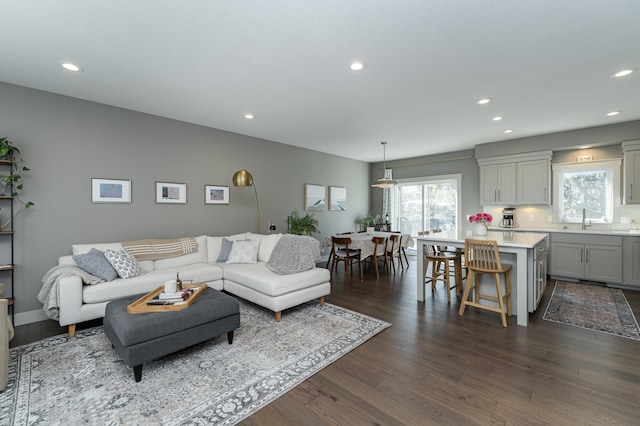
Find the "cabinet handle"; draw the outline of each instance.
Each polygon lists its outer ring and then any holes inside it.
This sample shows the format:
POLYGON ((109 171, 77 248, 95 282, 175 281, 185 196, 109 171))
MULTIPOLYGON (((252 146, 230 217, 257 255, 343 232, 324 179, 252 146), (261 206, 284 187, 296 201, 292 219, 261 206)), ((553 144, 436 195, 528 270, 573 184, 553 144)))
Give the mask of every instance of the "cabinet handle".
POLYGON ((498 200, 497 195, 497 190, 494 190, 494 201, 497 201, 498 200))
POLYGON ((584 248, 581 248, 581 258, 580 262, 583 263, 584 263, 583 260, 584 248))
POLYGON ((544 191, 544 197, 543 199, 546 203, 547 199, 547 189, 545 186, 544 191))
POLYGON ((589 249, 586 249, 586 262, 584 263, 589 263, 589 249))

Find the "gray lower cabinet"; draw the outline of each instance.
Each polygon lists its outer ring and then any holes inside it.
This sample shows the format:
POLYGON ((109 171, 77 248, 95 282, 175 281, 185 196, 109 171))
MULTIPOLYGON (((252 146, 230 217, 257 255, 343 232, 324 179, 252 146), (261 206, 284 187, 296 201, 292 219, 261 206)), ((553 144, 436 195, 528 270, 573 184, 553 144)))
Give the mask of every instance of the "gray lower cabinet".
POLYGON ((623 284, 640 288, 640 237, 625 237, 624 240, 623 274, 623 284))
POLYGON ((555 277, 562 278, 562 277, 618 284, 622 282, 622 237, 597 236, 596 238, 599 244, 594 244, 587 241, 593 241, 594 236, 569 234, 553 234, 551 245, 551 267, 550 274, 555 277))

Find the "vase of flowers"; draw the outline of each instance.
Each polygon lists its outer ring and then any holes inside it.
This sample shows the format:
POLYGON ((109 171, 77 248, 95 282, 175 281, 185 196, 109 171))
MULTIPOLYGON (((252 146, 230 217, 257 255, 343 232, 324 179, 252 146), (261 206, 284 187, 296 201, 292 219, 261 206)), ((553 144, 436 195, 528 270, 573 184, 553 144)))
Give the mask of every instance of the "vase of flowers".
POLYGON ((469 223, 475 224, 473 230, 473 234, 479 236, 483 236, 487 235, 488 229, 486 224, 492 222, 492 216, 488 213, 481 212, 474 215, 469 216, 469 223))

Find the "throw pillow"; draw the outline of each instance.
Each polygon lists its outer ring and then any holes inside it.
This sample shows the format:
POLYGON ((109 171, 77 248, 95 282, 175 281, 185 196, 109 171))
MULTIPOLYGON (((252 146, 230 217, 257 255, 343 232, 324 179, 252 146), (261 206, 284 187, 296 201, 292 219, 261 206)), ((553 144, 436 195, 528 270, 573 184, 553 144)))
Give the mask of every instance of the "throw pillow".
POLYGON ((117 272, 120 277, 124 279, 135 277, 146 273, 146 271, 141 268, 134 257, 128 253, 126 249, 123 248, 118 251, 108 250, 105 251, 105 257, 117 272))
POLYGON ((241 263, 245 264, 252 263, 257 263, 257 258, 259 242, 251 240, 241 240, 237 241, 234 241, 232 248, 227 261, 225 262, 228 264, 236 264, 241 263))
POLYGON ((221 245, 221 249, 216 262, 219 263, 223 263, 227 261, 233 245, 233 241, 223 237, 221 245))
POLYGON ((72 257, 77 266, 90 274, 100 278, 105 281, 111 281, 118 278, 118 273, 109 262, 102 251, 92 248, 88 253, 77 255, 73 255, 72 257))

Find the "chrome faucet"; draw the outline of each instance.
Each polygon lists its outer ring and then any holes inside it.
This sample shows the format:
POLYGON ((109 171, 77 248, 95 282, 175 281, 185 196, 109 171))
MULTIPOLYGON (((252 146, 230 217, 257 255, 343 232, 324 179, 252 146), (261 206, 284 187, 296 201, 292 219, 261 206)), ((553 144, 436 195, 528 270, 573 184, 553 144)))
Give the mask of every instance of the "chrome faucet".
POLYGON ((591 225, 590 224, 590 222, 588 226, 586 223, 586 210, 584 207, 582 210, 582 215, 581 230, 586 230, 586 227, 591 225))

